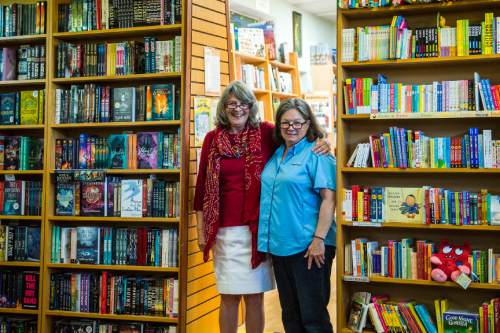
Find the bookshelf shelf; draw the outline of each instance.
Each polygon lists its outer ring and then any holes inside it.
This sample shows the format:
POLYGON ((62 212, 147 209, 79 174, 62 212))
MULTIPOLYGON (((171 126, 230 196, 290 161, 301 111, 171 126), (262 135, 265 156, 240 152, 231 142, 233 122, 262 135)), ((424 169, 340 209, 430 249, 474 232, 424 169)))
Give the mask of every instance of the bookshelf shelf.
POLYGON ((39 268, 40 266, 40 262, 32 262, 24 261, 26 262, 20 261, 0 261, 0 267, 18 267, 35 268, 39 268))
POLYGON ((58 311, 48 310, 45 314, 49 316, 62 317, 76 317, 81 318, 114 320, 131 321, 145 322, 166 323, 176 324, 179 320, 176 318, 172 318, 156 316, 136 315, 121 315, 111 314, 89 313, 76 312, 64 311, 58 311))
POLYGON ((485 119, 489 120, 492 118, 500 118, 500 111, 460 111, 458 112, 434 112, 412 113, 387 113, 369 114, 341 115, 341 119, 345 121, 368 121, 373 120, 384 121, 391 120, 389 121, 406 120, 422 120, 429 121, 445 119, 452 120, 461 120, 465 118, 477 120, 480 119, 485 119))
POLYGON ((14 80, 0 81, 0 87, 18 87, 31 86, 38 85, 36 86, 45 85, 46 81, 45 79, 35 79, 31 80, 14 80))
POLYGON ((340 9, 338 14, 350 19, 365 19, 379 17, 390 17, 396 15, 414 15, 432 13, 439 11, 443 13, 455 11, 458 12, 481 9, 493 8, 500 4, 500 0, 465 0, 463 1, 459 1, 455 3, 446 2, 435 4, 429 4, 409 5, 394 7, 368 8, 354 9, 340 9))
POLYGON ((263 57, 260 57, 247 54, 235 51, 232 53, 237 57, 243 62, 248 64, 259 65, 267 62, 267 59, 263 57))
POLYGON ((411 173, 420 174, 436 173, 441 174, 500 174, 500 168, 490 169, 484 169, 462 168, 410 168, 406 169, 392 168, 363 168, 343 167, 340 172, 347 173, 398 173, 413 174, 411 173))
POLYGON ((290 93, 278 92, 272 91, 272 96, 275 97, 283 99, 291 98, 295 98, 299 96, 296 94, 290 93))
POLYGON ((402 223, 386 223, 376 224, 370 225, 370 223, 359 223, 346 221, 342 221, 341 225, 351 228, 369 228, 378 227, 382 228, 407 229, 436 230, 442 230, 449 231, 449 230, 466 232, 471 231, 477 231, 496 232, 500 231, 500 226, 494 225, 462 225, 440 224, 430 224, 402 223))
POLYGON ((126 271, 160 273, 179 273, 179 267, 160 267, 146 266, 124 265, 100 265, 78 264, 66 264, 48 263, 46 267, 53 269, 66 269, 70 270, 74 269, 85 270, 97 270, 120 271, 126 271))
MULTIPOLYGON (((152 174, 172 174, 177 175, 181 173, 181 169, 104 169, 105 173, 108 174, 114 174, 135 175, 135 174, 139 175, 143 174, 147 175, 152 174)), ((51 170, 49 173, 54 174, 58 171, 65 171, 63 170, 51 170)))
MULTIPOLYGON (((377 276, 371 276, 368 281, 375 283, 381 283, 401 285, 422 286, 444 287, 451 288, 461 288, 459 285, 451 281, 442 283, 434 281, 426 280, 401 279, 397 278, 392 278, 377 276)), ((491 283, 471 283, 469 287, 471 289, 496 290, 500 290, 500 284, 491 283)), ((361 282, 351 281, 348 279, 344 279, 344 281, 354 283, 365 283, 361 282)))
POLYGON ((169 120, 167 121, 148 121, 126 122, 114 122, 92 123, 81 123, 59 124, 54 124, 50 125, 51 128, 58 129, 66 129, 89 128, 118 128, 141 127, 153 127, 176 126, 181 126, 181 120, 169 120))
POLYGON ((15 44, 32 43, 44 42, 46 40, 47 36, 46 34, 38 34, 36 35, 24 35, 20 36, 4 37, 0 37, 0 45, 11 45, 15 44))
POLYGON ((0 125, 0 130, 7 131, 26 130, 44 130, 45 126, 43 125, 0 125))
POLYGON ((470 64, 478 64, 480 65, 498 63, 500 62, 500 54, 494 54, 492 55, 479 55, 465 56, 445 57, 423 58, 406 59, 396 60, 371 61, 363 62, 353 62, 343 63, 343 67, 350 70, 359 69, 387 69, 395 67, 402 69, 413 66, 417 66, 420 68, 424 66, 444 66, 442 65, 450 66, 470 64))
POLYGON ((259 89, 253 88, 255 89, 252 89, 253 92, 256 96, 259 95, 269 94, 270 92, 269 90, 263 89, 259 89))
POLYGON ((137 37, 141 37, 145 36, 180 32, 183 24, 173 24, 171 25, 163 25, 149 26, 125 28, 110 29, 73 32, 56 32, 52 34, 54 38, 64 40, 84 40, 106 38, 137 37))
POLYGON ((72 77, 74 78, 54 78, 51 82, 58 84, 79 84, 83 83, 106 82, 113 82, 132 81, 155 80, 165 79, 180 78, 182 73, 174 72, 163 72, 161 73, 154 73, 136 74, 124 75, 102 76, 72 77))
POLYGON ((47 220, 54 221, 60 221, 83 222, 123 222, 121 223, 130 222, 135 222, 144 223, 151 222, 174 223, 179 223, 179 218, 152 217, 131 218, 127 217, 111 217, 89 216, 49 216, 47 220))
POLYGON ((38 220, 38 221, 42 219, 42 216, 29 216, 7 215, 0 215, 0 220, 38 220))
POLYGON ((44 171, 42 170, 0 170, 0 175, 12 174, 13 175, 43 175, 44 171))
POLYGON ((283 71, 290 71, 296 69, 296 66, 291 65, 276 61, 270 61, 271 66, 276 67, 280 70, 283 71))
POLYGON ((35 310, 18 308, 0 308, 0 314, 4 314, 23 315, 37 315, 39 310, 35 310))

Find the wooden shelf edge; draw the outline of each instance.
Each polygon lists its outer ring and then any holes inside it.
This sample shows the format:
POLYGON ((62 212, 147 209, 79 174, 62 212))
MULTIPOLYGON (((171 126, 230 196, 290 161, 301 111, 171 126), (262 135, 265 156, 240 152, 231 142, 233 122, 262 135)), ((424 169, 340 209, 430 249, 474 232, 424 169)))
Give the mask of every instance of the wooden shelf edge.
POLYGON ((470 231, 500 231, 500 225, 463 225, 441 224, 429 224, 405 223, 389 222, 377 223, 373 223, 373 225, 369 222, 357 224, 357 222, 343 221, 340 224, 344 226, 356 228, 368 228, 372 227, 389 228, 411 229, 436 230, 447 230, 470 231))
MULTIPOLYGON (((132 174, 130 175, 137 174, 172 174, 176 175, 181 173, 181 169, 101 169, 107 174, 132 174)), ((85 169, 57 170, 52 169, 51 171, 50 169, 50 174, 54 174, 58 172, 59 171, 85 171, 85 169)), ((97 170, 102 170, 100 169, 94 169, 97 170)))
POLYGON ((181 120, 162 120, 160 121, 147 121, 125 122, 118 122, 86 123, 74 123, 54 124, 50 125, 51 128, 60 129, 67 129, 90 128, 94 128, 127 127, 146 127, 169 126, 181 126, 181 120))
POLYGON ((400 67, 422 65, 447 64, 451 64, 472 63, 477 62, 500 61, 500 54, 494 54, 490 55, 479 55, 459 56, 441 57, 419 58, 389 60, 366 61, 362 62, 357 61, 353 62, 340 62, 340 67, 350 69, 373 67, 400 67))
POLYGON ((163 79, 176 78, 180 78, 183 74, 180 72, 165 72, 161 73, 151 73, 131 74, 127 75, 95 76, 78 77, 68 78, 56 78, 52 79, 52 82, 58 84, 73 84, 95 82, 117 81, 138 80, 163 79))
POLYGON ((47 34, 35 34, 33 35, 24 35, 16 36, 4 37, 0 37, 0 44, 6 44, 23 43, 34 42, 46 40, 47 34))
POLYGON ((0 215, 0 220, 41 220, 42 218, 42 216, 25 216, 7 215, 0 215))
POLYGON ((253 64, 260 64, 268 62, 266 61, 268 60, 264 57, 261 57, 248 54, 242 53, 238 51, 233 51, 234 56, 239 57, 243 62, 253 64))
POLYGON ((62 269, 95 270, 123 271, 142 272, 172 273, 176 273, 181 270, 177 267, 164 267, 148 266, 126 265, 106 265, 94 264, 96 265, 88 264, 72 264, 52 263, 48 263, 47 266, 48 268, 57 269, 62 269))
MULTIPOLYGON (((453 282, 449 281, 445 282, 438 282, 430 280, 418 280, 408 279, 392 278, 377 276, 370 276, 367 282, 363 282, 351 281, 343 279, 344 282, 361 283, 383 283, 401 285, 425 286, 438 287, 442 287, 455 288, 460 289, 461 287, 457 284, 453 282)), ((500 290, 500 283, 471 283, 468 289, 498 290, 500 290)))
POLYGON ((349 120, 418 120, 423 119, 427 120, 438 119, 487 119, 500 117, 500 111, 458 111, 456 112, 434 112, 412 113, 388 113, 366 114, 342 114, 340 119, 349 120))
POLYGON ((276 61, 270 61, 270 63, 273 67, 277 67, 279 70, 286 71, 290 71, 296 69, 296 66, 295 66, 288 64, 283 63, 276 61))
POLYGON ((121 315, 111 314, 89 313, 65 311, 48 310, 44 313, 49 316, 66 317, 91 318, 89 319, 101 319, 116 320, 131 321, 150 322, 163 323, 178 324, 178 318, 172 318, 156 316, 136 315, 121 315))
POLYGON ((47 220, 56 221, 65 221, 72 222, 70 221, 105 222, 136 222, 140 223, 147 222, 154 222, 175 223, 179 223, 181 219, 177 218, 171 218, 157 217, 159 218, 151 217, 141 217, 137 218, 123 217, 109 217, 91 216, 85 217, 87 216, 49 216, 47 220))
POLYGON ((45 127, 45 125, 0 125, 0 130, 25 130, 40 129, 44 129, 45 127))
POLYGON ((41 266, 40 262, 24 261, 0 261, 0 267, 21 267, 38 268, 41 266))
POLYGON ((366 168, 345 167, 341 168, 341 172, 346 173, 409 173, 409 174, 413 173, 417 174, 428 173, 451 174, 500 174, 500 168, 477 168, 479 169, 471 168, 409 168, 405 169, 395 168, 376 168, 370 167, 366 168))
POLYGON ((33 79, 31 80, 16 80, 0 81, 0 87, 4 86, 9 87, 25 86, 30 85, 45 85, 46 81, 45 79, 33 79))
POLYGON ((21 314, 34 315, 38 315, 39 311, 40 310, 36 310, 17 308, 0 308, 0 314, 21 314))
POLYGON ((279 98, 297 98, 298 96, 297 94, 291 93, 287 93, 281 92, 271 91, 272 95, 279 98))
POLYGON ((10 174, 17 175, 42 175, 44 172, 44 170, 0 170, 0 175, 10 174))
POLYGON ((101 37, 124 36, 131 36, 135 35, 142 36, 143 34, 154 33, 172 32, 176 31, 181 30, 183 24, 170 24, 168 25, 162 25, 148 26, 125 28, 106 29, 100 30, 93 30, 77 32, 56 32, 52 34, 54 38, 61 39, 76 39, 83 38, 87 39, 93 37, 101 37))

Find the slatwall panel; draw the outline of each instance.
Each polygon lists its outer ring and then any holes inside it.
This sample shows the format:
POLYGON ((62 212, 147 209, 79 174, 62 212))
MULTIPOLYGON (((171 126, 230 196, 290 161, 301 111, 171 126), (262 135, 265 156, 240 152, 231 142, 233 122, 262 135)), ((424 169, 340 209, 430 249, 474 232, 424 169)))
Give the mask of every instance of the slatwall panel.
POLYGON ((226 86, 230 80, 229 75, 228 32, 226 12, 226 0, 191 0, 191 24, 191 82, 190 86, 191 102, 190 121, 189 188, 189 199, 188 238, 187 250, 188 254, 187 267, 186 333, 218 333, 218 313, 220 298, 215 287, 215 279, 212 260, 204 264, 202 254, 198 250, 197 242, 196 221, 195 215, 192 210, 192 200, 194 196, 194 188, 196 180, 196 151, 193 145, 194 141, 193 102, 195 96, 204 95, 204 47, 209 46, 219 50, 221 59, 221 85, 226 86))

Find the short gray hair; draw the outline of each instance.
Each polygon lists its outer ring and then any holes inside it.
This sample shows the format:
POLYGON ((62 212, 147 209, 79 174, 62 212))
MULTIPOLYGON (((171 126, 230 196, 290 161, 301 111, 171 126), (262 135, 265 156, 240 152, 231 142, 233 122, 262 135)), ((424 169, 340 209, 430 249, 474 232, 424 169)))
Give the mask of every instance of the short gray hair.
POLYGON ((258 128, 260 124, 260 120, 258 118, 258 106, 256 98, 251 90, 241 81, 233 81, 225 88, 223 92, 219 102, 217 106, 216 117, 216 125, 226 128, 229 128, 230 126, 225 110, 227 101, 232 97, 238 99, 241 103, 245 103, 249 104, 249 115, 248 122, 250 126, 254 128, 258 128))

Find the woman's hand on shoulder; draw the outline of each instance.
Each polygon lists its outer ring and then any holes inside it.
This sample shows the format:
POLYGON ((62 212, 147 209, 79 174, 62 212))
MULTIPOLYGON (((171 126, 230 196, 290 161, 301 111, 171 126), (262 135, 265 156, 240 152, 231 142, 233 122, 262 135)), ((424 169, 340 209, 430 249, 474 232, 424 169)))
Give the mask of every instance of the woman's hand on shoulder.
POLYGON ((312 150, 315 153, 319 155, 327 155, 331 153, 331 144, 325 139, 318 138, 316 141, 316 143, 312 150))
POLYGON ((308 269, 311 269, 313 261, 314 261, 318 268, 321 268, 325 261, 325 245, 323 240, 319 238, 314 237, 313 240, 309 246, 304 257, 307 258, 307 263, 308 269))

